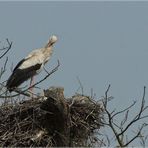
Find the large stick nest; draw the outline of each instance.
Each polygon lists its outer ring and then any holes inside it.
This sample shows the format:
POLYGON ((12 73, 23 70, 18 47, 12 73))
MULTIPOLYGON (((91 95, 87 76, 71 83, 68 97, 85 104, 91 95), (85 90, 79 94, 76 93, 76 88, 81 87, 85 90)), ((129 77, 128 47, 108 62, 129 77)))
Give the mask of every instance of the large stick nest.
POLYGON ((28 100, 13 104, 12 103, 2 104, 0 107, 0 146, 3 147, 9 146, 14 147, 36 147, 41 146, 39 147, 60 146, 92 146, 98 142, 96 131, 97 133, 102 125, 103 115, 103 110, 98 102, 96 103, 89 97, 81 95, 76 95, 68 99, 65 98, 63 93, 64 89, 62 88, 55 88, 53 87, 44 91, 44 96, 39 98, 33 99, 28 100))

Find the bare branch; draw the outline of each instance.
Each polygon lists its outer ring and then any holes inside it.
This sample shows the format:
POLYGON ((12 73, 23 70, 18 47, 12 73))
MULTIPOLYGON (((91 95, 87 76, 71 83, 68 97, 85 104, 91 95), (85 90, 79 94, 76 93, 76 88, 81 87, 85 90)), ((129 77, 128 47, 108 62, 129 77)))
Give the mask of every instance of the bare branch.
POLYGON ((110 88, 111 85, 109 83, 107 90, 105 92, 105 98, 103 102, 105 109, 107 107, 108 97, 108 92, 110 88))
POLYGON ((116 114, 112 115, 112 119, 113 118, 118 115, 128 110, 133 107, 136 103, 136 101, 134 101, 133 104, 132 104, 128 107, 123 110, 120 111, 115 113, 116 114))
POLYGON ((77 75, 77 79, 80 85, 81 90, 82 94, 83 96, 84 94, 83 85, 82 84, 78 76, 77 75))
POLYGON ((107 89, 105 93, 105 98, 109 97, 108 96, 108 93, 111 86, 110 84, 109 84, 107 89))
MULTIPOLYGON (((12 98, 20 95, 20 94, 30 97, 30 94, 26 92, 22 92, 21 90, 17 88, 18 89, 13 90, 18 94, 7 96, 7 92, 9 91, 6 91, 1 94, 0 93, 0 98, 12 98), (6 96, 3 96, 3 94, 6 94, 6 96)), ((2 83, 0 83, 1 86, 4 87, 6 86, 2 83)))
POLYGON ((9 50, 10 50, 12 46, 12 42, 8 42, 10 41, 7 39, 6 40, 8 44, 8 47, 6 47, 2 48, 6 50, 0 57, 0 59, 6 55, 9 50))
POLYGON ((124 146, 125 148, 127 146, 137 138, 139 138, 139 137, 141 134, 142 129, 148 125, 146 124, 142 124, 142 125, 139 129, 137 133, 131 140, 127 142, 124 146))
POLYGON ((141 141, 140 142, 140 143, 142 147, 146 147, 146 142, 148 138, 148 135, 144 136, 144 132, 143 134, 140 134, 139 137, 141 141))
POLYGON ((115 128, 113 124, 113 119, 110 113, 107 108, 108 96, 108 92, 110 88, 110 83, 105 93, 105 97, 103 103, 104 109, 107 114, 108 118, 108 125, 112 130, 118 142, 121 147, 123 146, 123 142, 118 135, 118 133, 115 128))
POLYGON ((121 122, 121 127, 123 127, 123 126, 127 121, 129 113, 129 110, 127 110, 125 114, 125 116, 121 122))
POLYGON ((0 76, 0 80, 2 76, 6 70, 6 66, 8 61, 8 56, 5 61, 4 65, 1 69, 0 76))
MULTIPOLYGON (((114 109, 112 112, 108 110, 107 106, 108 100, 108 91, 110 87, 111 86, 109 86, 105 93, 105 96, 103 101, 103 105, 105 112, 107 115, 107 122, 103 125, 106 125, 110 127, 113 132, 118 143, 120 147, 130 146, 128 145, 133 142, 136 139, 140 137, 141 134, 142 136, 142 131, 148 124, 144 123, 141 126, 138 130, 138 132, 132 137, 134 138, 129 139, 125 134, 129 128, 130 127, 138 121, 142 119, 148 118, 148 115, 143 115, 144 113, 148 108, 148 106, 145 106, 145 94, 146 88, 144 85, 144 92, 143 90, 142 100, 139 112, 138 112, 132 120, 124 127, 125 123, 129 122, 128 121, 128 118, 130 110, 136 103, 136 101, 134 101, 131 105, 124 109, 116 113, 114 109), (121 119, 120 125, 113 121, 116 121, 116 116, 122 113, 125 113, 122 120, 121 119)), ((142 139, 141 141, 143 142, 142 139)))
POLYGON ((135 116, 132 120, 125 128, 122 132, 118 134, 118 136, 122 135, 125 131, 127 131, 128 128, 132 125, 134 125, 132 124, 141 119, 142 119, 141 116, 141 115, 143 112, 145 101, 145 94, 146 88, 144 85, 144 90, 143 94, 142 101, 139 113, 135 116))

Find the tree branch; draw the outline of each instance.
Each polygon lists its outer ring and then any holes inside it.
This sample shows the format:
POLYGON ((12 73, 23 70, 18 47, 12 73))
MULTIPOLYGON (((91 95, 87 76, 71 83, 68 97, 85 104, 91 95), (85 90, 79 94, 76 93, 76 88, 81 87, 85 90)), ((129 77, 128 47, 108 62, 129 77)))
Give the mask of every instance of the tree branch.
POLYGON ((2 76, 6 70, 6 66, 8 61, 8 56, 5 61, 4 65, 1 69, 0 76, 0 80, 2 76))
POLYGON ((113 125, 113 121, 112 123, 113 119, 110 113, 107 108, 108 96, 108 92, 110 88, 110 83, 105 93, 105 97, 103 103, 104 109, 107 114, 108 118, 108 125, 112 130, 118 142, 121 147, 123 146, 123 141, 121 141, 120 137, 119 137, 117 132, 113 125))
POLYGON ((118 136, 122 135, 125 131, 127 131, 128 128, 132 125, 134 125, 132 124, 139 120, 141 119, 141 117, 140 119, 141 115, 143 112, 145 101, 145 94, 146 88, 144 85, 144 90, 143 94, 142 101, 139 113, 134 117, 132 121, 128 124, 122 132, 118 134, 118 136))
POLYGON ((109 85, 105 93, 105 96, 103 101, 103 105, 105 112, 107 115, 107 122, 103 125, 106 125, 110 127, 114 134, 116 139, 117 140, 120 147, 123 147, 127 146, 140 136, 142 131, 147 125, 146 123, 142 124, 138 131, 133 138, 130 139, 127 139, 128 137, 126 137, 125 133, 133 124, 142 119, 148 118, 148 115, 143 115, 143 114, 148 108, 148 106, 145 106, 145 96, 146 88, 144 85, 144 92, 143 90, 142 100, 139 112, 138 112, 132 120, 124 127, 125 123, 129 122, 128 121, 129 112, 132 107, 137 103, 135 102, 134 101, 131 105, 124 109, 120 111, 115 113, 115 110, 111 112, 109 111, 107 107, 108 99, 108 93, 110 86, 111 85, 109 85), (116 122, 113 121, 116 121, 116 116, 125 112, 124 118, 121 121, 119 126, 116 122), (127 140, 125 140, 126 138, 127 140))
POLYGON ((113 118, 118 115, 128 110, 136 104, 136 101, 134 101, 133 104, 132 104, 128 107, 123 110, 120 111, 115 113, 115 114, 112 115, 112 119, 113 118))
POLYGON ((146 124, 142 124, 142 125, 139 129, 137 133, 131 140, 127 142, 124 146, 125 148, 127 146, 137 138, 139 137, 141 133, 143 128, 147 126, 146 124))
MULTIPOLYGON (((0 56, 0 59, 4 57, 11 48, 12 46, 12 42, 8 42, 10 41, 7 39, 6 40, 8 44, 8 47, 4 47, 3 50, 7 50, 0 56)), ((2 49, 1 48, 1 50, 2 50, 2 49)))

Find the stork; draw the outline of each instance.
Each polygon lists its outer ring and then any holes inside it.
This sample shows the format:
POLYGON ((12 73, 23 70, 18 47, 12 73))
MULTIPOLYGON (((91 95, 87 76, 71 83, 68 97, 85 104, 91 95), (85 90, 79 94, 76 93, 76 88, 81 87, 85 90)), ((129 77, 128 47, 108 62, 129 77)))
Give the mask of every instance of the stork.
POLYGON ((16 89, 17 87, 30 78, 31 78, 30 87, 32 84, 33 80, 33 76, 34 76, 40 73, 45 64, 48 62, 52 54, 53 50, 53 48, 52 48, 54 44, 57 40, 57 37, 53 35, 53 36, 50 37, 48 42, 45 46, 44 48, 37 49, 33 50, 30 54, 19 62, 14 69, 6 84, 6 86, 9 91, 10 92, 16 89))

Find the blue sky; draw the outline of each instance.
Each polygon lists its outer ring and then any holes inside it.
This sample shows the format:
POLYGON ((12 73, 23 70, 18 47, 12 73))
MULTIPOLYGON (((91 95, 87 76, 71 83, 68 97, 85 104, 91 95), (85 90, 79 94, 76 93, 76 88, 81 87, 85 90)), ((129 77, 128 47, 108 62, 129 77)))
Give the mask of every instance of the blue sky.
MULTIPOLYGON (((45 82, 44 82, 39 86, 45 89, 51 86, 63 86, 65 89, 65 96, 72 96, 80 86, 77 79, 78 76, 84 87, 84 93, 89 94, 92 87, 98 98, 103 96, 108 84, 111 84, 110 95, 114 96, 115 98, 113 106, 118 106, 120 109, 126 106, 134 100, 139 101, 142 96, 144 85, 148 87, 148 70, 147 66, 148 60, 148 2, 87 2, 57 2, 0 2, 0 40, 3 41, 7 38, 13 42, 12 50, 8 53, 9 61, 9 66, 13 62, 15 66, 17 63, 33 49, 43 47, 50 36, 54 34, 58 36, 58 41, 54 48, 54 53, 52 58, 46 66, 46 70, 52 68, 56 63, 59 58, 61 65, 58 71, 45 82)), ((46 73, 42 72, 35 80, 39 80, 46 73)), ((9 68, 4 78, 6 80, 10 74, 9 68)))
MULTIPOLYGON (((142 94, 143 86, 148 84, 148 72, 147 68, 148 46, 148 19, 147 15, 148 11, 148 2, 66 2, 0 2, 0 15, 1 21, 0 34, 0 40, 4 41, 5 37, 13 41, 13 45, 12 49, 9 53, 9 64, 14 63, 14 65, 25 56, 33 49, 42 47, 47 41, 50 35, 54 34, 57 35, 59 40, 55 46, 54 54, 51 60, 45 67, 49 68, 56 64, 57 59, 60 59, 61 65, 59 71, 45 82, 40 85, 44 88, 52 85, 65 87, 65 95, 73 95, 79 86, 77 79, 77 75, 84 86, 84 91, 89 94, 91 88, 93 88, 98 97, 102 96, 108 84, 111 84, 111 94, 120 102, 130 101, 133 99, 138 99, 142 94)), ((7 71, 6 77, 10 75, 10 71, 7 71)), ((39 80, 40 76, 35 79, 39 80)))

